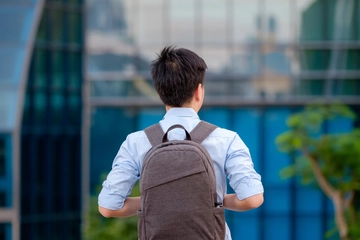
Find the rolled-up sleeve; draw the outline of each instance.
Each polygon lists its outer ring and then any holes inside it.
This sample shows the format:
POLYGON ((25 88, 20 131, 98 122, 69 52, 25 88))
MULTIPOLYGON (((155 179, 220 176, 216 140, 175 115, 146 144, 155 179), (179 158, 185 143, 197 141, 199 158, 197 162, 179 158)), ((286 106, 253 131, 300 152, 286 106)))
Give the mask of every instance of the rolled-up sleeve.
POLYGON ((106 179, 102 185, 102 189, 98 197, 98 205, 105 208, 112 210, 117 210, 122 208, 125 200, 130 194, 134 185, 139 178, 139 168, 133 158, 133 157, 136 152, 136 148, 131 145, 129 139, 126 139, 120 148, 113 162, 112 169, 109 173, 106 179))
POLYGON ((255 171, 253 162, 248 148, 236 133, 230 145, 227 153, 227 157, 225 163, 225 171, 229 180, 229 184, 235 192, 240 201, 257 194, 263 193, 264 189, 261 180, 261 176, 255 171))

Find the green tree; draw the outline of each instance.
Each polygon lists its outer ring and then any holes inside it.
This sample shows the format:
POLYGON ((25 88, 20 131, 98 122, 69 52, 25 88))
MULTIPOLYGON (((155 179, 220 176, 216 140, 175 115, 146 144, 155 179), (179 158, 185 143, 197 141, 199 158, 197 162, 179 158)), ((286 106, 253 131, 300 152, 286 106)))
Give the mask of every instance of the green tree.
MULTIPOLYGON (((135 216, 128 218, 105 218, 98 212, 97 196, 91 196, 88 205, 84 223, 83 228, 83 236, 84 240, 97 240, 101 239, 112 240, 124 239, 129 240, 138 240, 137 225, 138 221, 137 216, 135 216)), ((131 196, 139 196, 140 194, 139 186, 140 185, 136 184, 133 189, 131 196)), ((100 192, 101 185, 99 185, 96 192, 100 192)))
POLYGON ((323 128, 326 123, 342 118, 355 119, 355 113, 348 107, 339 103, 331 104, 317 103, 306 106, 303 111, 291 115, 287 120, 288 130, 277 137, 276 141, 278 148, 282 151, 296 156, 295 162, 281 171, 281 175, 286 178, 299 176, 304 184, 316 184, 326 196, 330 198, 334 205, 335 221, 336 227, 340 237, 342 240, 353 239, 360 239, 360 220, 359 203, 358 199, 360 187, 360 130, 355 128, 348 132, 340 133, 323 133, 323 128))

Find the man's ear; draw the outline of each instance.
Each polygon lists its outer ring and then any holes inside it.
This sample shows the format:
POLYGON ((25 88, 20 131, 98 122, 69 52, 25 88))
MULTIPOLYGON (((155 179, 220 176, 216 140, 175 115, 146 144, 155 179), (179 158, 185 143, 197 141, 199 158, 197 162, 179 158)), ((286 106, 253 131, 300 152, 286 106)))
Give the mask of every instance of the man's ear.
POLYGON ((203 91, 203 87, 202 84, 199 84, 195 92, 194 96, 195 100, 200 101, 202 98, 203 91))

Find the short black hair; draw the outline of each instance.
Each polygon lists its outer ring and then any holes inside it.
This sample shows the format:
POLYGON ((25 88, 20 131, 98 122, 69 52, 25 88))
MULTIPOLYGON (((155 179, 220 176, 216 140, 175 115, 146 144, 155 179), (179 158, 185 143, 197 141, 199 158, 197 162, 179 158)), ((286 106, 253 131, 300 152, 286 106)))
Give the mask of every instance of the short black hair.
POLYGON ((173 46, 166 46, 161 52, 151 65, 151 73, 154 86, 164 104, 173 107, 181 107, 186 103, 190 101, 194 94, 199 84, 203 84, 207 66, 204 60, 195 53, 185 48, 177 48, 173 46))

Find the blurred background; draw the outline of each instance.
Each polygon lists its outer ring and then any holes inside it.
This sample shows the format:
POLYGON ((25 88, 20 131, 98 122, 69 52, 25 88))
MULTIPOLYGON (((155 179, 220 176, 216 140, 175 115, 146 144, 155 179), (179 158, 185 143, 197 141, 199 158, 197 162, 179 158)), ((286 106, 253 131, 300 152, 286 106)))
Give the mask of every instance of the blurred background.
MULTIPOLYGON (((265 189, 265 202, 261 208, 244 213, 226 212, 226 217, 234 239, 282 240, 323 239, 325 232, 334 227, 332 204, 318 189, 301 185, 296 179, 285 180, 280 177, 279 171, 294 161, 294 157, 278 151, 274 139, 287 129, 286 118, 311 101, 320 98, 330 102, 338 100, 348 105, 359 115, 360 111, 360 2, 356 0, 114 0, 0 0, 0 239, 81 239, 89 197, 97 195, 103 174, 108 172, 119 147, 129 133, 146 127, 160 120, 165 111, 152 86, 150 74, 150 63, 165 45, 189 48, 203 57, 208 66, 205 83, 206 95, 204 106, 199 115, 203 119, 238 132, 249 148, 257 171, 261 174, 265 189)), ((351 129, 360 125, 359 121, 339 121, 327 125, 326 132, 351 129)))

